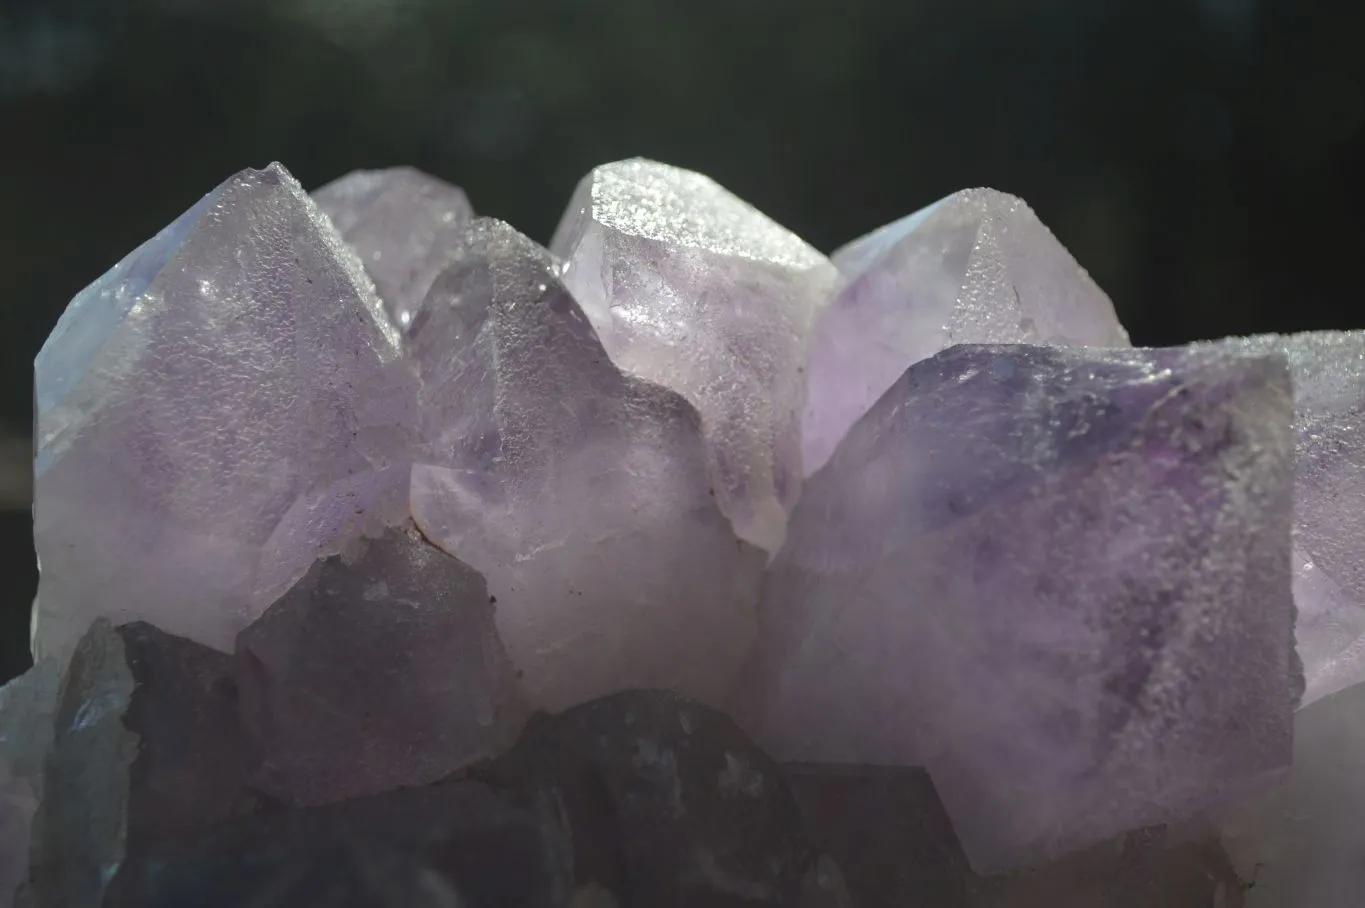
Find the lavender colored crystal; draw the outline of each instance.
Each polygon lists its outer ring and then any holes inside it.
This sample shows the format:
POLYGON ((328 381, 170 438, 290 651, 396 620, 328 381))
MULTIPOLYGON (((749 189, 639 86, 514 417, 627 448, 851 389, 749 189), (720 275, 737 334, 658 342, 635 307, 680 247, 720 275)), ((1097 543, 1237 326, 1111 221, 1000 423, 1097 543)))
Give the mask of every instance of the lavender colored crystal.
POLYGON ((809 397, 803 423, 803 463, 808 476, 825 463, 844 434, 912 364, 956 343, 1037 343, 1127 347, 1128 340, 1109 299, 1022 200, 987 188, 961 191, 841 248, 832 258, 842 277, 841 288, 815 325, 809 367, 809 397))
POLYGON ((394 528, 375 539, 359 540, 349 552, 323 561, 238 637, 237 670, 244 722, 255 753, 254 785, 278 798, 295 803, 317 804, 436 781, 477 760, 496 756, 513 743, 528 713, 493 625, 493 608, 482 576, 429 544, 412 528, 394 528))
POLYGON ((459 257, 464 229, 474 214, 463 190, 411 167, 397 167, 380 170, 354 171, 314 191, 312 196, 361 259, 393 321, 402 329, 409 325, 436 276, 459 257))
POLYGON ((41 661, 17 678, 0 687, 0 905, 6 908, 13 903, 14 895, 28 879, 31 824, 43 792, 43 768, 52 741, 53 718, 62 671, 54 659, 41 661))
POLYGON ((35 372, 36 422, 35 538, 42 569, 35 642, 37 653, 63 658, 97 614, 121 622, 145 618, 170 631, 228 651, 235 634, 307 571, 324 546, 375 499, 384 469, 406 456, 413 392, 394 330, 355 258, 328 221, 284 169, 276 165, 232 178, 74 299, 37 357, 35 372))
POLYGON ((757 655, 736 687, 732 705, 743 724, 780 758, 927 766, 974 867, 986 872, 1065 852, 1137 827, 1169 821, 1282 773, 1290 758, 1290 714, 1302 687, 1294 666, 1289 554, 1292 489, 1289 381, 1283 357, 1242 357, 1226 347, 1190 351, 961 346, 913 366, 854 428, 824 470, 812 479, 793 518, 791 537, 766 580, 757 655))
POLYGON ((1286 336, 1265 335, 1228 342, 1249 353, 1283 352, 1288 358, 1294 387, 1295 412, 1294 419, 1296 479, 1295 515, 1294 594, 1298 609, 1297 644, 1306 678, 1303 706, 1365 680, 1365 331, 1311 332, 1286 336))
POLYGON ((422 372, 424 429, 430 448, 412 474, 411 513, 427 538, 482 573, 497 600, 496 625, 533 707, 557 710, 630 687, 665 687, 714 704, 723 698, 753 639, 762 553, 738 541, 711 493, 698 415, 679 395, 625 374, 610 361, 583 311, 559 282, 557 265, 547 252, 501 222, 477 221, 471 230, 468 264, 436 282, 413 329, 410 348, 422 372))
POLYGON ((581 304, 608 354, 626 371, 679 392, 701 412, 709 449, 709 465, 720 504, 741 537, 775 554, 784 537, 786 517, 801 487, 800 416, 804 403, 804 359, 811 322, 835 281, 835 270, 824 256, 705 176, 638 158, 598 167, 581 182, 550 248, 566 260, 564 282, 581 304))

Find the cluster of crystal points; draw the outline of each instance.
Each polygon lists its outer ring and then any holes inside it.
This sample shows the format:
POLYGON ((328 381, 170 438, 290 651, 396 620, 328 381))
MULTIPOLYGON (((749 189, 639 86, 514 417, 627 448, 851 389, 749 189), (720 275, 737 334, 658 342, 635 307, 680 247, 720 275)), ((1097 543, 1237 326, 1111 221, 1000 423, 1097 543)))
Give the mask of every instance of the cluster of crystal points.
POLYGON ((74 299, 36 360, 35 535, 42 571, 34 618, 35 668, 0 691, 0 905, 16 890, 25 906, 300 904, 313 889, 355 892, 353 905, 947 906, 1351 906, 1365 882, 1340 840, 1361 797, 1360 694, 1365 662, 1365 331, 1235 339, 1157 350, 1132 348, 1108 299, 1022 201, 987 189, 961 192, 826 257, 703 175, 636 159, 596 168, 579 186, 549 249, 472 210, 463 191, 409 168, 352 173, 310 195, 279 165, 234 176, 74 299))

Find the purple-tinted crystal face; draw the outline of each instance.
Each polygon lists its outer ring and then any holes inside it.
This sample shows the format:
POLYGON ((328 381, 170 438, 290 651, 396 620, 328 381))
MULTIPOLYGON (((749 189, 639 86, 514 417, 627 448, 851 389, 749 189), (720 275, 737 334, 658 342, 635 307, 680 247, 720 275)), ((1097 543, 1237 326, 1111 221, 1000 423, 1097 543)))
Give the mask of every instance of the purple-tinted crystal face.
POLYGON ((955 347, 910 369, 854 428, 825 469, 810 480, 792 521, 792 534, 765 581, 757 655, 736 687, 731 704, 745 724, 781 758, 928 766, 973 863, 983 870, 1078 846, 1148 823, 1165 821, 1282 768, 1288 760, 1293 612, 1289 586, 1288 532, 1291 502, 1289 386, 1282 361, 1227 354, 1020 347, 955 347))
POLYGON ((711 492, 700 422, 695 411, 678 395, 624 373, 607 357, 588 318, 558 280, 558 266, 548 253, 503 223, 478 220, 469 233, 470 262, 461 282, 436 281, 409 345, 420 369, 427 450, 412 476, 412 515, 429 539, 484 574, 497 601, 496 626, 534 707, 561 709, 610 692, 635 687, 671 688, 711 703, 719 702, 751 643, 762 554, 737 540, 711 492))
POLYGON ((408 329, 435 277, 460 257, 461 241, 473 211, 463 190, 409 167, 352 172, 316 190, 312 196, 360 258, 391 318, 400 329, 408 329))
POLYGON ((231 178, 140 253, 85 291, 41 352, 35 369, 38 469, 35 491, 35 541, 43 565, 35 643, 38 653, 65 656, 96 614, 121 620, 144 619, 226 651, 235 633, 305 571, 318 554, 328 515, 366 483, 365 477, 401 458, 409 430, 411 392, 393 331, 352 254, 289 174, 277 166, 231 178))
POLYGON ((564 283, 581 305, 611 359, 625 371, 678 392, 700 411, 706 436, 709 466, 718 501, 741 537, 773 554, 781 546, 788 512, 798 496, 801 478, 800 417, 805 397, 804 361, 812 322, 836 280, 833 265, 810 246, 704 176, 650 161, 632 160, 601 166, 582 181, 559 227, 551 249, 565 260, 564 283))
POLYGON ((815 324, 809 361, 809 396, 803 420, 803 464, 808 476, 825 463, 844 434, 911 364, 957 343, 1046 343, 1127 347, 1128 339, 1108 298, 1022 200, 990 190, 966 190, 848 244, 832 256, 843 283, 815 324))

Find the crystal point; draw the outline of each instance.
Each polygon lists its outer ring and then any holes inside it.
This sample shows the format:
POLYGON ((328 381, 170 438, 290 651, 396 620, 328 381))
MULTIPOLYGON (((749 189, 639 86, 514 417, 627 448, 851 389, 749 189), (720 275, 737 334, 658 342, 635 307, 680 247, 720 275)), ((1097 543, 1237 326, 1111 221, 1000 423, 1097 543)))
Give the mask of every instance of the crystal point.
POLYGON ((809 396, 803 422, 803 464, 808 476, 826 462, 841 438, 910 365, 956 343, 1014 343, 1128 346, 1128 338, 1109 299, 1022 200, 991 189, 961 191, 845 246, 832 257, 841 274, 841 287, 815 324, 809 367, 809 396))
POLYGON ((805 394, 804 359, 811 322, 835 282, 835 270, 825 257, 705 176, 663 164, 637 159, 600 166, 582 181, 560 225, 551 249, 565 259, 564 281, 594 325, 609 356, 626 371, 680 393, 700 411, 708 444, 709 466, 720 505, 742 537, 774 554, 781 545, 788 513, 800 490, 800 419, 805 394))
POLYGON ((35 652, 64 659, 95 616, 151 620, 161 628, 228 651, 234 635, 308 568, 349 495, 402 452, 411 397, 394 330, 356 259, 302 189, 281 166, 232 177, 172 225, 77 297, 42 349, 35 364, 36 418, 35 542, 43 568, 35 630, 35 652), (313 527, 283 540, 276 534, 282 525, 313 527))
POLYGON ((411 528, 394 528, 375 539, 361 539, 350 552, 321 561, 295 587, 238 637, 237 668, 244 724, 255 753, 254 785, 278 798, 295 803, 322 803, 436 781, 479 759, 495 756, 513 742, 527 713, 493 625, 493 609, 482 577, 424 540, 411 528))
POLYGON ((0 906, 8 907, 20 886, 25 884, 29 875, 31 831, 33 818, 43 794, 44 766, 53 736, 53 720, 61 674, 60 666, 52 659, 40 661, 22 675, 0 687, 0 906))
POLYGON ((1123 350, 960 346, 913 366, 855 426, 826 468, 811 480, 793 518, 791 538, 766 579, 757 652, 731 698, 741 722, 780 758, 927 766, 976 869, 994 870, 1078 848, 1139 826, 1167 821, 1259 784, 1288 766, 1291 708, 1302 688, 1294 672, 1288 547, 1292 490, 1289 380, 1282 357, 1240 357, 1231 350, 1123 350))
POLYGON ((423 378, 423 403, 430 449, 412 474, 411 514, 426 537, 484 575, 497 602, 496 626, 533 707, 557 710, 630 687, 664 687, 716 704, 723 697, 753 638, 762 553, 738 541, 711 494, 698 414, 679 395, 624 373, 607 357, 588 318, 559 281, 557 264, 547 252, 500 221, 477 221, 470 233, 470 259, 456 282, 436 281, 410 341, 423 378))
POLYGON ((384 169, 354 171, 314 191, 312 196, 361 259, 392 319, 401 328, 408 327, 436 276, 458 258, 464 229, 474 214, 466 195, 457 187, 408 166, 384 169))

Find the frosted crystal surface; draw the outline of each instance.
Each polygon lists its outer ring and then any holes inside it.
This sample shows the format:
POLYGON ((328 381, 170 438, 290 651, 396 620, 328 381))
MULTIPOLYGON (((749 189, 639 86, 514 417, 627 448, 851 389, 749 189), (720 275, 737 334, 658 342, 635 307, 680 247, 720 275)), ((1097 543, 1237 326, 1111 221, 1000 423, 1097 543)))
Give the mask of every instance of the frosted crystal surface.
POLYGON ((354 255, 294 179, 279 165, 234 176, 76 298, 36 358, 35 540, 42 568, 34 641, 36 653, 64 659, 96 614, 121 622, 139 618, 227 652, 235 634, 308 570, 323 545, 372 501, 382 472, 405 456, 414 393, 405 364, 398 360, 398 338, 354 255))
POLYGON ((355 543, 349 552, 322 561, 238 637, 236 662, 243 721, 254 752, 253 783, 261 790, 292 803, 317 804, 437 781, 477 760, 494 757, 513 743, 528 713, 493 625, 493 608, 482 576, 422 539, 413 527, 398 527, 355 543))
POLYGON ((1289 758, 1291 707, 1302 690, 1293 654, 1289 551, 1292 495, 1291 393, 1283 357, 1242 357, 1226 347, 1194 351, 958 346, 913 366, 853 429, 826 468, 812 478, 793 517, 791 537, 765 581, 757 654, 737 685, 731 703, 742 724, 781 759, 927 766, 975 869, 985 872, 1060 853, 1200 808, 1284 770, 1289 758))
POLYGON ((354 171, 312 192, 313 198, 361 259, 394 323, 402 329, 409 325, 436 276, 460 256, 460 241, 474 211, 462 189, 410 167, 396 167, 387 169, 354 171))
POLYGON ((471 229, 468 263, 437 280, 415 324, 409 345, 422 373, 424 434, 430 446, 412 473, 411 514, 426 537, 484 575, 496 603, 496 626, 532 706, 556 711, 619 690, 642 687, 668 688, 713 704, 721 700, 752 643, 763 552, 738 541, 712 495, 698 413, 677 394, 624 373, 607 357, 590 321, 558 280, 558 266, 549 253, 501 222, 478 220, 471 229))
POLYGON ((1298 608, 1297 643, 1306 678, 1303 706, 1365 679, 1365 331, 1256 336, 1229 342, 1250 353, 1282 352, 1288 357, 1295 394, 1294 428, 1296 475, 1295 516, 1294 596, 1298 608))
POLYGON ((701 412, 709 451, 709 465, 720 504, 741 537, 774 554, 784 538, 786 518, 801 488, 800 419, 805 397, 804 362, 811 322, 835 283, 835 269, 824 256, 704 175, 637 158, 598 167, 580 183, 550 247, 565 260, 564 280, 596 330, 609 356, 626 371, 681 393, 701 412))
POLYGON ((54 660, 43 660, 18 677, 0 687, 0 906, 9 907, 17 890, 28 879, 30 835, 32 820, 42 795, 43 767, 52 739, 52 721, 61 675, 60 668, 54 660))
POLYGON ((1246 908, 1285 908, 1296 905, 1314 908, 1358 908, 1365 885, 1365 826, 1361 822, 1365 804, 1365 685, 1357 685, 1326 697, 1299 711, 1295 718, 1294 765, 1286 784, 1258 799, 1230 810, 1222 823, 1223 841, 1243 876, 1255 885, 1246 893, 1246 908))
POLYGON ((956 343, 1014 343, 1127 346, 1129 341, 1107 296, 1022 200, 987 188, 961 191, 837 250, 832 259, 840 272, 841 286, 815 325, 809 366, 809 397, 803 420, 803 463, 808 476, 825 463, 845 433, 912 364, 956 343))

